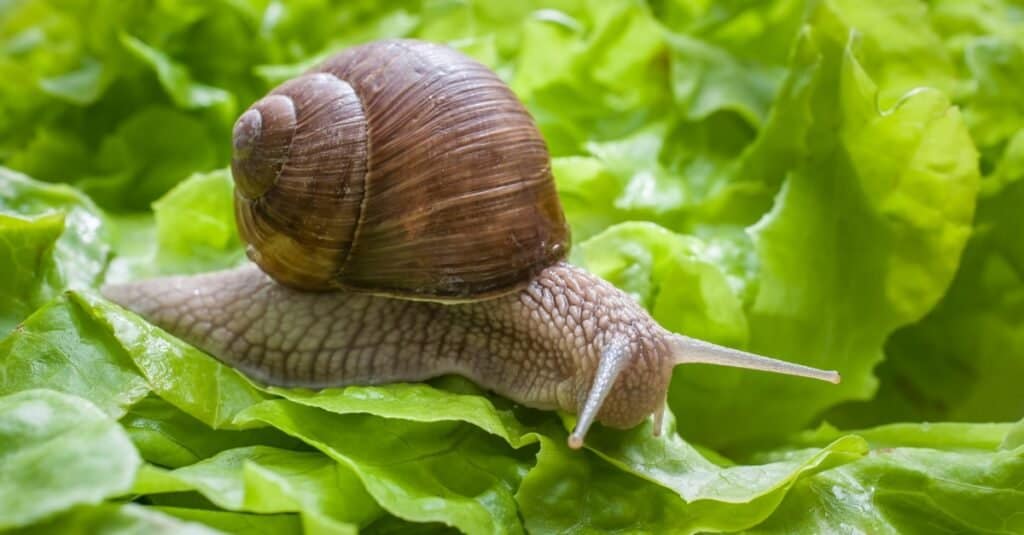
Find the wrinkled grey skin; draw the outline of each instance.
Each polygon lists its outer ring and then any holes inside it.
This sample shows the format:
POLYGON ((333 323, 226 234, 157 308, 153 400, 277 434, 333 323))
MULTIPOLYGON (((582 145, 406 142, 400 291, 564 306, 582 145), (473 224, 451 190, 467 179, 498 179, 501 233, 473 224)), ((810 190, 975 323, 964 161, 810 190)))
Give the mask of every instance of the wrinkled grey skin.
POLYGON ((522 291, 493 299, 459 304, 443 304, 343 292, 317 293, 297 291, 275 283, 253 265, 199 276, 162 278, 105 287, 103 295, 256 379, 274 385, 319 387, 418 381, 446 374, 460 374, 488 389, 529 407, 580 413, 586 403, 602 356, 615 352, 614 370, 601 381, 608 384, 607 397, 592 396, 597 421, 618 428, 632 427, 663 406, 674 363, 673 336, 658 325, 634 300, 603 280, 564 262, 544 270, 522 291))

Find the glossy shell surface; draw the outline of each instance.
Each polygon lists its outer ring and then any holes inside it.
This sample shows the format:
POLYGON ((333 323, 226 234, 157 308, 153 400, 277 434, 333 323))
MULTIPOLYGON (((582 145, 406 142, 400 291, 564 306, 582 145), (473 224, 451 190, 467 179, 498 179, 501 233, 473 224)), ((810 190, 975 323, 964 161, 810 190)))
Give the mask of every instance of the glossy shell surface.
POLYGON ((550 156, 532 118, 508 87, 490 69, 446 46, 411 40, 377 41, 344 51, 297 78, 284 83, 244 112, 235 124, 232 168, 236 181, 236 217, 252 259, 277 281, 297 288, 321 290, 338 288, 429 300, 468 300, 503 294, 524 287, 535 274, 565 257, 570 237, 550 171, 550 156))

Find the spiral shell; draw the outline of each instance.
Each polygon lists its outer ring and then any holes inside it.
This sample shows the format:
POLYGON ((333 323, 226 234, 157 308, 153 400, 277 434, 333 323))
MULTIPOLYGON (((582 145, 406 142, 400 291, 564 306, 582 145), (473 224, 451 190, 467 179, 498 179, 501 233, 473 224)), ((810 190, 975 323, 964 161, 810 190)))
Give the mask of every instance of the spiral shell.
POLYGON ((506 85, 488 68, 448 47, 412 40, 387 40, 347 49, 306 73, 277 87, 240 116, 234 127, 232 168, 236 183, 236 217, 251 258, 267 273, 285 285, 312 290, 342 289, 433 300, 465 300, 503 294, 524 287, 535 274, 565 257, 570 237, 550 171, 550 159, 543 140, 529 114, 506 85))

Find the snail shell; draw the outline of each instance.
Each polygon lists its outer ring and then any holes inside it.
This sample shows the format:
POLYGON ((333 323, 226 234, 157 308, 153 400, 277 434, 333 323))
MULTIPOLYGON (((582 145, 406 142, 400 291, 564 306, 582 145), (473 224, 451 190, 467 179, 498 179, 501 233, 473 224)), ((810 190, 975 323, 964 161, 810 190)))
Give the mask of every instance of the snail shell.
POLYGON ((552 180, 548 150, 530 115, 506 85, 488 68, 448 47, 412 40, 387 40, 349 49, 297 78, 283 83, 241 115, 234 128, 232 169, 236 182, 236 219, 252 260, 278 282, 303 290, 341 289, 427 300, 468 300, 508 293, 524 287, 540 271, 566 257, 570 235, 552 180))

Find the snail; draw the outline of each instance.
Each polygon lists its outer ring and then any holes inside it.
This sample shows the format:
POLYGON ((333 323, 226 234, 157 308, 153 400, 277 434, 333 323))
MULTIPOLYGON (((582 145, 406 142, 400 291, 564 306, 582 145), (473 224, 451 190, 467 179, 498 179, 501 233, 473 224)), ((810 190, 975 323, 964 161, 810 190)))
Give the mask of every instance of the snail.
POLYGON ((240 116, 233 129, 232 173, 236 183, 234 214, 251 263, 231 270, 107 285, 103 295, 262 383, 313 388, 423 380, 455 373, 527 407, 561 410, 579 415, 568 444, 579 449, 593 421, 624 430, 653 416, 658 434, 673 367, 682 363, 711 363, 839 382, 839 374, 723 347, 666 331, 630 296, 602 279, 566 262, 570 235, 552 177, 546 144, 529 113, 505 84, 485 66, 446 46, 411 40, 385 40, 350 48, 274 89, 240 116))

